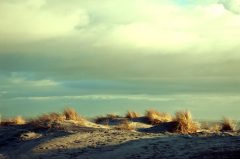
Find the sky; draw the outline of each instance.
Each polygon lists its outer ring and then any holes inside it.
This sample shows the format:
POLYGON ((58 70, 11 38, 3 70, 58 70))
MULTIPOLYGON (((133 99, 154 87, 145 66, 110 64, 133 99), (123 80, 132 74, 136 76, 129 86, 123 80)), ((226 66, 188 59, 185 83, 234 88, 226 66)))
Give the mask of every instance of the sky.
POLYGON ((240 66, 240 0, 106 0, 102 1, 96 0, 81 1, 77 0, 62 1, 58 0, 0 0, 0 113, 5 117, 20 115, 28 117, 51 111, 62 111, 67 105, 76 108, 79 113, 85 116, 91 116, 113 112, 122 114, 128 110, 134 110, 144 113, 145 109, 154 108, 158 110, 173 113, 178 110, 190 110, 197 119, 218 119, 225 115, 239 120, 240 86, 239 70, 240 66))

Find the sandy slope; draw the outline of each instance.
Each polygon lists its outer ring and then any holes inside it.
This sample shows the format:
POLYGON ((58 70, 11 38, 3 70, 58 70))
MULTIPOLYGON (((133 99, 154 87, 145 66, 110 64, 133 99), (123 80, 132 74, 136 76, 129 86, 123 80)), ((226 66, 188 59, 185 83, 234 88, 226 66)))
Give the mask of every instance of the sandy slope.
POLYGON ((132 131, 126 131, 113 129, 106 126, 100 126, 93 123, 87 124, 87 127, 83 127, 64 123, 65 129, 63 130, 35 130, 28 126, 16 126, 0 127, 0 154, 0 158, 23 159, 37 159, 54 158, 59 159, 63 158, 94 159, 138 159, 181 158, 185 159, 190 158, 204 158, 208 159, 219 158, 237 158, 240 154, 240 132, 230 133, 220 133, 216 134, 203 132, 192 135, 184 135, 165 133, 151 133, 132 131))

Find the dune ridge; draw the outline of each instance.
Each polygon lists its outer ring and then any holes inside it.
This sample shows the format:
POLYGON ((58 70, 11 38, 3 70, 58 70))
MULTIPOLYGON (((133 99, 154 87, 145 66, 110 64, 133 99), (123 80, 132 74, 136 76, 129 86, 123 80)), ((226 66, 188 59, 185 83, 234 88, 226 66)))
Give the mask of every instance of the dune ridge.
POLYGON ((214 123, 203 123, 195 121, 189 111, 179 111, 172 115, 154 110, 147 110, 144 115, 140 115, 140 113, 132 111, 128 111, 125 115, 121 116, 113 113, 91 119, 85 118, 77 113, 73 108, 67 108, 61 113, 50 113, 44 114, 32 119, 25 119, 19 116, 11 119, 2 119, 0 129, 0 159, 13 159, 17 158, 21 159, 50 158, 83 158, 98 159, 102 158, 109 159, 114 158, 118 159, 129 158, 138 158, 142 159, 153 158, 214 158, 233 158, 240 155, 240 132, 236 122, 228 118, 224 118, 218 122, 214 123))

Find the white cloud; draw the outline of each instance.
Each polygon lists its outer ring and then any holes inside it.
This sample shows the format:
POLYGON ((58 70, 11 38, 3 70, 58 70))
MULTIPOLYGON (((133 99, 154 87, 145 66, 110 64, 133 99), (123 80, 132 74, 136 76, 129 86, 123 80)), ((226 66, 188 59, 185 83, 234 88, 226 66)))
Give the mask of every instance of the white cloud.
POLYGON ((200 5, 196 4, 190 7, 185 7, 171 3, 152 3, 148 1, 142 1, 141 5, 138 5, 138 9, 134 11, 140 18, 126 24, 120 24, 111 29, 101 40, 97 41, 96 45, 108 48, 114 46, 118 48, 128 47, 143 51, 141 52, 174 53, 184 53, 188 52, 193 53, 208 53, 221 52, 226 49, 231 49, 239 46, 239 36, 233 36, 233 34, 238 35, 240 34, 239 28, 240 26, 240 17, 228 13, 221 4, 214 3, 205 5, 200 5))
POLYGON ((219 3, 223 4, 224 7, 228 10, 236 14, 240 14, 240 0, 220 0, 219 3))
POLYGON ((57 100, 62 99, 62 100, 66 99, 71 100, 127 100, 137 100, 154 101, 170 101, 175 99, 169 97, 165 97, 152 96, 144 95, 110 95, 107 94, 103 95, 83 95, 77 96, 79 95, 73 96, 46 96, 22 97, 14 97, 13 100, 57 100))
POLYGON ((33 87, 44 87, 55 86, 59 85, 59 83, 55 81, 47 79, 39 80, 30 80, 23 77, 18 77, 14 76, 16 77, 12 77, 9 79, 7 80, 12 84, 24 86, 33 87))
POLYGON ((73 30, 75 25, 79 25, 80 26, 88 24, 88 16, 84 9, 80 8, 76 10, 69 10, 65 11, 64 9, 60 10, 47 10, 42 8, 45 4, 44 0, 31 1, 33 0, 25 0, 20 2, 12 3, 6 1, 0 2, 0 35, 4 36, 4 40, 8 39, 12 41, 24 41, 39 40, 47 38, 51 38, 65 35, 69 33, 69 32, 73 30))
MULTIPOLYGON (((10 99, 13 100, 30 100, 35 101, 64 100, 68 100, 72 101, 76 100, 86 100, 90 101, 101 100, 101 101, 120 100, 145 101, 150 102, 182 102, 184 101, 189 104, 195 103, 199 103, 196 101, 207 101, 213 103, 219 103, 217 102, 224 103, 226 100, 231 101, 238 102, 240 99, 239 94, 194 94, 196 95, 191 94, 187 94, 167 95, 130 95, 126 94, 122 95, 121 94, 117 95, 103 94, 93 94, 91 95, 85 95, 65 96, 26 96, 14 97, 10 99)), ((219 105, 214 105, 217 106, 219 105)))
POLYGON ((123 48, 129 52, 162 53, 211 53, 228 52, 233 49, 239 48, 240 22, 240 16, 235 15, 228 12, 224 8, 230 8, 238 6, 237 1, 221 1, 222 4, 217 3, 217 0, 212 0, 193 2, 189 1, 190 5, 183 5, 169 1, 158 1, 150 0, 132 1, 122 0, 100 2, 96 0, 90 2, 78 1, 66 2, 37 0, 37 1, 26 0, 16 3, 10 3, 6 1, 0 2, 0 34, 2 38, 1 42, 8 43, 8 45, 3 45, 6 49, 9 44, 9 49, 13 49, 14 41, 27 44, 21 48, 17 45, 17 52, 21 49, 33 52, 37 51, 43 48, 43 43, 46 50, 53 50, 58 53, 62 52, 65 54, 80 48, 94 49, 100 52, 104 52, 107 50, 114 52, 123 48), (32 40, 37 40, 37 42, 33 44, 32 40), (44 42, 43 39, 49 39, 44 42))

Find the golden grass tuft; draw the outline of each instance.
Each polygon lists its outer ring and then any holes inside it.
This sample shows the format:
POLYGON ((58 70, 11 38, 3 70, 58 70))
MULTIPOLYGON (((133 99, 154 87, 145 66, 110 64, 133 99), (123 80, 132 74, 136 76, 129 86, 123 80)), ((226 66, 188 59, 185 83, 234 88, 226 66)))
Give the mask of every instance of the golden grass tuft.
POLYGON ((126 119, 127 118, 131 119, 140 117, 140 114, 136 112, 132 111, 128 111, 126 115, 126 119))
POLYGON ((40 116, 35 120, 37 120, 41 122, 61 122, 65 120, 66 119, 64 115, 57 113, 53 113, 55 112, 52 113, 44 114, 40 116))
POLYGON ((156 125, 157 125, 164 122, 168 122, 172 121, 172 116, 169 114, 161 112, 159 112, 155 110, 147 110, 146 113, 146 115, 145 115, 147 119, 148 119, 151 124, 156 125))
POLYGON ((22 125, 26 124, 26 120, 22 117, 20 116, 16 116, 18 117, 14 118, 14 121, 15 125, 22 125))
POLYGON ((220 124, 220 131, 234 131, 236 127, 236 123, 232 120, 228 118, 226 118, 224 117, 220 124))
POLYGON ((132 122, 127 121, 129 120, 126 120, 122 121, 117 127, 116 125, 116 129, 121 130, 130 130, 128 131, 132 130, 135 130, 136 128, 136 123, 132 122))
POLYGON ((61 114, 57 113, 53 113, 55 112, 52 113, 44 114, 38 117, 37 118, 30 121, 29 124, 36 128, 57 128, 61 127, 57 123, 63 122, 65 120, 65 116, 61 114))
POLYGON ((31 122, 30 120, 30 124, 37 128, 55 128, 60 129, 61 127, 61 123, 65 121, 66 120, 71 120, 75 122, 80 125, 85 125, 86 120, 82 117, 80 117, 76 111, 74 109, 70 108, 66 108, 62 114, 58 113, 52 113, 44 114, 35 119, 34 118, 31 122))
POLYGON ((1 121, 1 125, 5 126, 12 125, 22 125, 26 124, 26 120, 22 117, 20 116, 16 116, 18 117, 3 120, 1 121))
POLYGON ((63 114, 64 115, 66 120, 72 120, 78 122, 78 124, 83 125, 85 125, 86 121, 86 119, 79 115, 75 109, 71 108, 65 108, 63 114))
POLYGON ((65 108, 63 113, 65 116, 67 121, 68 120, 76 120, 74 121, 78 120, 79 116, 77 112, 75 112, 77 111, 72 108, 65 108))
POLYGON ((214 123, 205 122, 201 123, 201 129, 203 130, 207 130, 211 132, 219 132, 221 128, 219 127, 221 127, 218 123, 214 123))
POLYGON ((188 111, 180 111, 175 113, 175 117, 174 121, 177 123, 176 132, 179 133, 186 134, 198 132, 196 131, 199 130, 199 123, 193 121, 192 118, 191 113, 188 111))
POLYGON ((207 129, 210 130, 212 132, 219 132, 221 130, 221 126, 219 124, 215 124, 211 126, 207 129))

